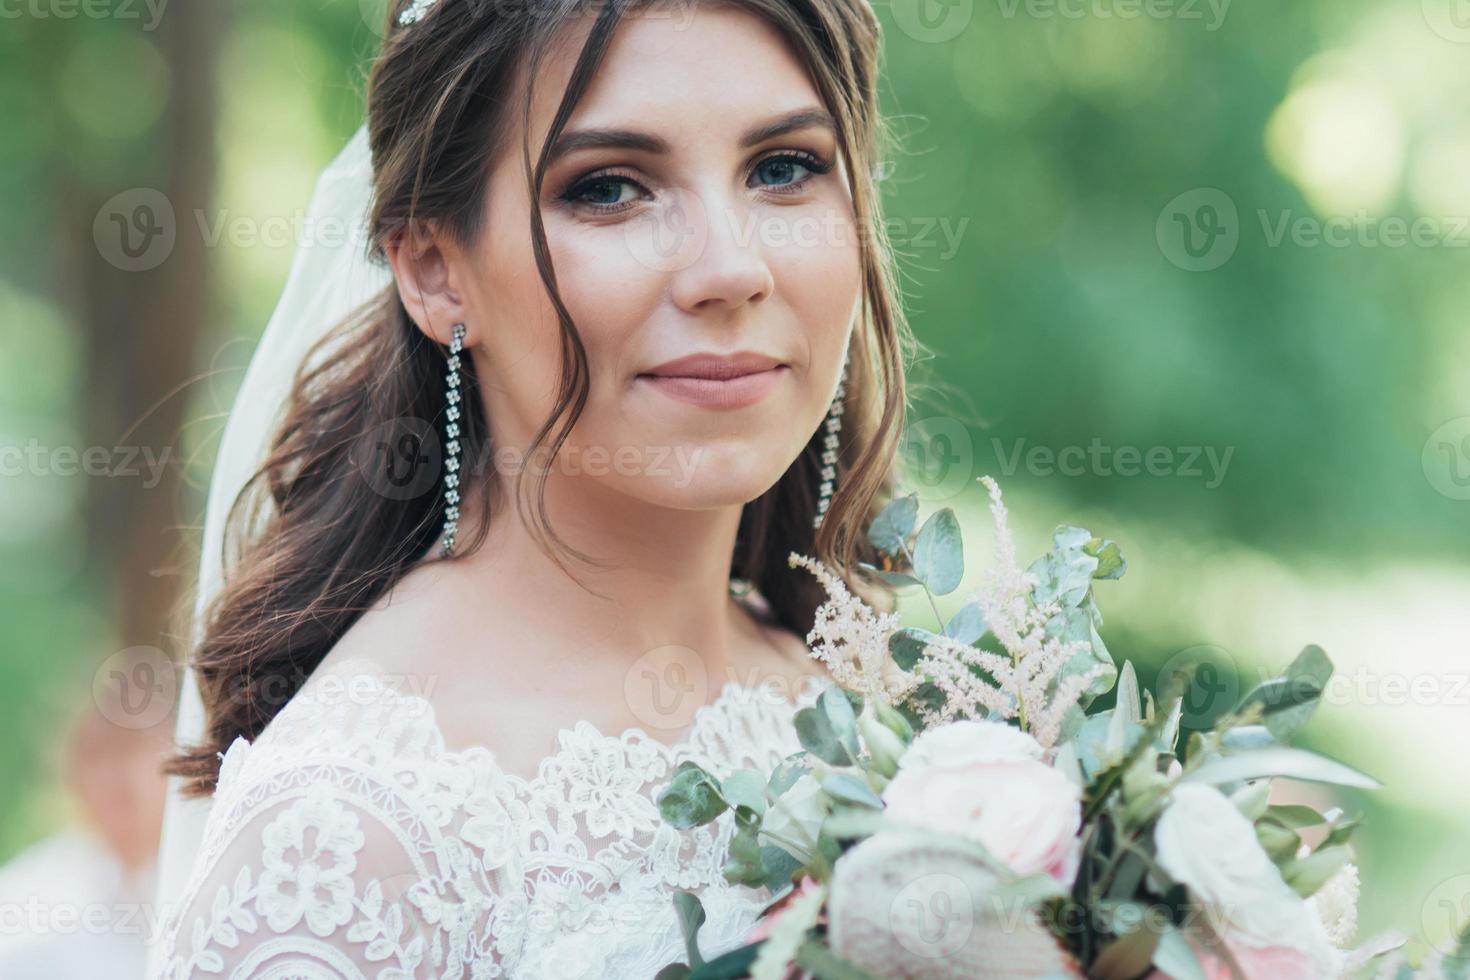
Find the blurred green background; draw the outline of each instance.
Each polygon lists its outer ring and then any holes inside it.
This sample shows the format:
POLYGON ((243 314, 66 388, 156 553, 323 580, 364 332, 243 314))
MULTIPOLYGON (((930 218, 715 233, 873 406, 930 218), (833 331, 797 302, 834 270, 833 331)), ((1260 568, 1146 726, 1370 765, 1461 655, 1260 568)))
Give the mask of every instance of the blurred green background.
MULTIPOLYGON (((1461 755, 1470 732, 1470 5, 1460 0, 1214 0, 897 0, 876 5, 887 31, 884 101, 901 147, 883 186, 913 328, 934 356, 916 371, 909 460, 927 506, 954 506, 966 520, 971 554, 983 554, 990 535, 978 475, 1001 480, 1025 557, 1043 552, 1054 525, 1075 522, 1121 542, 1130 572, 1098 589, 1113 653, 1136 662, 1146 685, 1170 659, 1203 655, 1219 667, 1221 700, 1316 641, 1338 664, 1340 682, 1307 729, 1310 743, 1383 779, 1383 792, 1334 798, 1368 815, 1361 843, 1363 935, 1391 925, 1441 940, 1455 917, 1470 914, 1470 784, 1461 755)), ((0 448, 0 653, 0 861, 75 815, 54 774, 56 730, 111 655, 140 646, 179 652, 163 617, 192 580, 208 470, 236 384, 280 292, 315 176, 361 122, 363 76, 382 14, 376 0, 269 0, 187 3, 25 1, 0 17, 0 159, 0 448), (57 446, 167 451, 159 476, 78 474, 57 446), (165 258, 121 251, 114 222, 169 222, 148 190, 164 197, 175 233, 165 258)))

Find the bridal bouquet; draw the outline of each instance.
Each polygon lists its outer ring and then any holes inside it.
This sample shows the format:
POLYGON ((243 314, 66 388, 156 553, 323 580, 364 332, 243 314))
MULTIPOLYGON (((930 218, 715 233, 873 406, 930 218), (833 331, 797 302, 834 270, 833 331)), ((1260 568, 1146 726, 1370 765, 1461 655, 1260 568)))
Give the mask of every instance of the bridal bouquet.
MULTIPOLYGON (((827 566, 793 552, 790 562, 815 574, 828 593, 807 640, 837 683, 794 718, 802 749, 769 774, 741 769, 720 780, 692 762, 682 764, 658 800, 663 819, 680 829, 705 824, 731 809, 736 826, 723 874, 732 882, 773 889, 773 898, 743 946, 706 963, 695 942, 704 912, 692 892, 676 893, 690 961, 665 967, 657 980, 1045 977, 1314 980, 1363 974, 1406 978, 1398 933, 1352 947, 1359 882, 1350 841, 1357 820, 1339 811, 1271 801, 1271 780, 1278 776, 1368 789, 1378 783, 1352 768, 1288 743, 1313 712, 1333 668, 1323 651, 1309 646, 1278 677, 1253 689, 1209 730, 1181 736, 1182 700, 1191 682, 1187 672, 1166 680, 1159 697, 1140 692, 1131 663, 1117 669, 1100 636, 1094 585, 1121 577, 1127 566, 1117 544, 1077 527, 1058 527, 1049 553, 1020 569, 998 486, 985 477, 998 543, 988 581, 946 622, 932 600, 959 587, 964 551, 954 512, 939 509, 917 529, 917 497, 901 497, 886 506, 867 531, 886 567, 868 570, 895 585, 924 588, 939 631, 910 626, 863 603, 827 566), (1092 710, 1094 698, 1116 689, 1111 708, 1092 710)), ((1436 975, 1463 977, 1470 971, 1470 940, 1446 956, 1431 954, 1436 975)))

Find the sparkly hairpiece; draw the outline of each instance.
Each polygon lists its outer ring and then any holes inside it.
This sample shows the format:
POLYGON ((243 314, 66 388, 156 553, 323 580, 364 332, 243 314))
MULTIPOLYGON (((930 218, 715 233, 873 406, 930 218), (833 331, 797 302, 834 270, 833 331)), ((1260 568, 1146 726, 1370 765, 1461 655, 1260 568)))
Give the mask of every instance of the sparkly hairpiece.
POLYGON ((415 0, 399 15, 398 22, 400 26, 406 26, 420 21, 435 4, 438 0, 415 0))

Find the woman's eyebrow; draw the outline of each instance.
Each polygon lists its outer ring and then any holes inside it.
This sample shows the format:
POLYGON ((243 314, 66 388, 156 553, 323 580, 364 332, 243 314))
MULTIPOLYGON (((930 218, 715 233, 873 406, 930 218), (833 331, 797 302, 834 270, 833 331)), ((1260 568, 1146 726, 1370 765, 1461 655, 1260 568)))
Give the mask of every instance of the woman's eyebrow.
MULTIPOLYGON (((631 150, 654 154, 668 153, 669 143, 659 136, 635 130, 616 128, 576 130, 562 133, 548 157, 548 163, 578 150, 600 148, 611 148, 631 150)), ((748 130, 739 140, 741 148, 749 148, 788 133, 813 126, 822 126, 836 134, 836 121, 830 112, 821 107, 811 107, 788 112, 748 130)))

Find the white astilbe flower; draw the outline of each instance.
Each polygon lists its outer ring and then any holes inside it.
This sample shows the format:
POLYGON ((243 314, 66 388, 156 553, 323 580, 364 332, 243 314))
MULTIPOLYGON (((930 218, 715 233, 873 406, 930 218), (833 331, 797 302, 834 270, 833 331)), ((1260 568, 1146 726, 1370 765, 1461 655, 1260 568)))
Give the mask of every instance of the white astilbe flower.
POLYGON ((1352 942, 1357 925, 1357 910, 1360 888, 1359 868, 1353 863, 1347 863, 1321 886, 1319 890, 1307 899, 1307 904, 1316 912, 1332 944, 1339 949, 1347 949, 1352 942))
POLYGON ((889 637, 900 625, 899 617, 892 613, 879 613, 849 591, 842 579, 820 561, 793 552, 787 559, 791 567, 804 567, 817 578, 830 597, 816 609, 814 624, 806 639, 813 657, 825 664, 837 684, 849 690, 894 704, 906 697, 920 680, 904 671, 892 660, 889 649, 889 637))
POLYGON ((927 644, 913 671, 930 679, 945 697, 941 706, 917 706, 926 727, 959 717, 1015 720, 1045 748, 1051 750, 1060 738, 1062 718, 1079 700, 1093 679, 1107 671, 1104 665, 1057 680, 1060 671, 1078 653, 1091 648, 1085 641, 1064 642, 1047 634, 1046 623, 1060 610, 1054 602, 1034 607, 1030 599, 1037 578, 1019 567, 999 486, 989 477, 981 477, 989 492, 996 534, 996 561, 983 586, 967 598, 981 609, 986 625, 1006 653, 994 653, 941 636, 927 644), (987 678, 975 674, 973 667, 985 671, 987 678))

